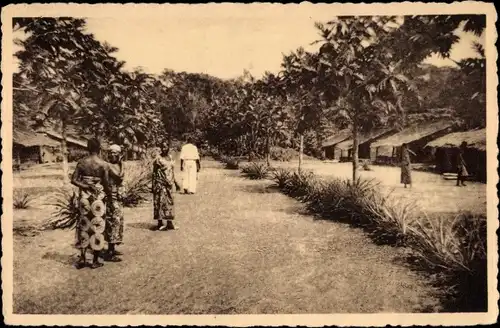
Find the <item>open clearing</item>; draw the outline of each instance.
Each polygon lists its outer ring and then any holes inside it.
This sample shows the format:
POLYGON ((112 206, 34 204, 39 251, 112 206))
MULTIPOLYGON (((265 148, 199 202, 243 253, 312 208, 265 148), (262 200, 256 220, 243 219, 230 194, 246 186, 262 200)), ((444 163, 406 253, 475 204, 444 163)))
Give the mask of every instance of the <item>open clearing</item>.
MULTIPOLYGON (((78 253, 71 247, 74 231, 47 231, 30 236, 14 235, 14 313, 71 314, 217 314, 328 313, 419 312, 440 310, 436 293, 421 276, 405 267, 402 260, 404 249, 375 245, 362 231, 341 223, 314 220, 311 216, 301 214, 301 204, 267 187, 271 182, 245 180, 235 171, 222 170, 220 164, 206 160, 200 176, 199 192, 195 196, 175 194, 177 220, 182 230, 165 232, 152 231, 152 203, 125 210, 125 244, 120 247, 124 254, 122 263, 109 263, 97 270, 85 269, 78 271, 71 266, 78 253)), ((432 210, 448 212, 471 203, 480 209, 485 195, 485 185, 472 184, 467 188, 455 188, 452 181, 438 181, 441 177, 415 171, 416 184, 412 191, 395 190, 437 205, 432 210)), ((49 192, 61 183, 52 166, 31 169, 15 175, 15 188, 27 188, 43 197, 33 203, 33 208, 14 211, 14 228, 33 224, 49 217, 50 211, 43 203, 49 192)), ((398 181, 398 169, 375 167, 373 172, 362 172, 364 176, 382 171, 386 181, 398 181)), ((330 164, 338 176, 343 169, 349 177, 348 164, 330 164)), ((326 164, 315 163, 316 168, 326 164)), ((310 163, 305 169, 314 169, 310 163)))

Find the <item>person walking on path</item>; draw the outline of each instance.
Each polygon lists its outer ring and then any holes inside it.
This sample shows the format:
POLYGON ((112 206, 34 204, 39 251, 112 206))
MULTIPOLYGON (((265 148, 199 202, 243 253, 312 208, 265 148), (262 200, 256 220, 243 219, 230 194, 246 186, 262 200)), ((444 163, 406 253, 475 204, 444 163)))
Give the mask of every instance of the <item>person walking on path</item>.
POLYGON ((167 145, 163 145, 161 149, 157 149, 153 163, 153 169, 152 190, 153 196, 154 218, 157 222, 157 229, 161 231, 168 230, 175 230, 178 228, 174 225, 173 221, 175 217, 173 191, 175 183, 174 168, 174 163, 170 154, 170 149, 167 145))
POLYGON ((119 262, 122 260, 117 256, 122 254, 116 250, 116 245, 120 245, 123 241, 124 222, 122 200, 122 185, 124 177, 123 159, 120 146, 113 144, 109 150, 110 154, 109 163, 109 177, 110 181, 111 197, 108 202, 112 202, 112 210, 109 210, 107 214, 106 227, 106 237, 108 244, 108 250, 104 258, 105 261, 115 262, 119 262))
POLYGON ((467 142, 463 141, 465 142, 462 142, 459 148, 458 156, 457 161, 457 181, 456 186, 466 186, 465 181, 469 175, 467 170, 466 163, 464 159, 464 155, 467 148, 467 142))
POLYGON ((410 157, 410 153, 414 155, 415 155, 415 153, 411 151, 406 143, 403 143, 401 147, 401 172, 400 183, 404 184, 405 189, 409 184, 411 189, 412 184, 411 163, 410 157))
POLYGON ((78 270, 87 266, 86 255, 87 250, 91 250, 93 254, 93 260, 91 268, 95 269, 104 265, 98 261, 100 253, 104 248, 106 242, 104 237, 105 225, 105 221, 104 216, 107 210, 113 211, 113 204, 105 204, 110 199, 111 193, 109 178, 109 164, 100 158, 100 142, 96 139, 89 139, 87 148, 90 154, 86 157, 79 161, 72 176, 71 183, 79 188, 78 202, 79 212, 79 216, 76 225, 76 240, 75 247, 81 251, 80 259, 75 265, 78 270))
POLYGON ((197 148, 193 143, 192 137, 188 137, 187 142, 181 149, 180 156, 181 166, 181 170, 183 173, 183 185, 184 193, 189 194, 195 194, 197 187, 197 182, 198 174, 201 168, 199 152, 197 148))

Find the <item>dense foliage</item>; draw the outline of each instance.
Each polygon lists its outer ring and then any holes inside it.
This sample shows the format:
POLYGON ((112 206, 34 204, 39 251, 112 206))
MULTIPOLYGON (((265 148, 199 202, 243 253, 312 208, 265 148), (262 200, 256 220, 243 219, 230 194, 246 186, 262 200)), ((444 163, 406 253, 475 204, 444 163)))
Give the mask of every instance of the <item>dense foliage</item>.
MULTIPOLYGON (((204 149, 206 145, 224 155, 270 159, 273 147, 302 149, 307 154, 319 157, 321 141, 341 128, 350 128, 356 146, 359 133, 388 125, 401 127, 410 123, 445 118, 461 123, 465 128, 485 126, 485 66, 484 49, 476 43, 477 58, 464 59, 452 67, 441 68, 422 64, 423 60, 434 53, 448 58, 452 46, 460 40, 455 31, 460 28, 480 36, 485 27, 485 16, 444 16, 385 17, 365 16, 361 17, 338 17, 328 22, 316 24, 320 37, 318 51, 308 52, 301 48, 284 56, 280 73, 266 73, 259 80, 246 72, 238 79, 224 80, 204 74, 177 72, 167 69, 157 77, 139 70, 124 71, 124 63, 113 57, 117 49, 106 43, 102 43, 85 30, 85 20, 70 18, 16 18, 13 23, 16 30, 23 30, 27 38, 15 41, 22 49, 15 54, 21 63, 14 77, 15 126, 49 126, 61 132, 64 138, 69 125, 82 132, 129 147, 133 145, 149 147, 165 141, 180 140, 191 134, 204 149)), ((357 171, 357 147, 353 147, 354 179, 357 171)))

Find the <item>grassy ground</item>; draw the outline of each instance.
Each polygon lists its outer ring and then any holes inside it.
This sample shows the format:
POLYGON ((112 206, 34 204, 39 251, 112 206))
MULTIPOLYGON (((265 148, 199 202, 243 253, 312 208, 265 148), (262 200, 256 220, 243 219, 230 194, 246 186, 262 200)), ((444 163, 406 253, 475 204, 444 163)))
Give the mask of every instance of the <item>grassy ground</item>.
MULTIPOLYGON (((107 264, 98 270, 85 269, 78 271, 71 267, 77 253, 70 245, 73 239, 73 231, 48 231, 31 236, 14 235, 14 313, 87 314, 191 314, 205 313, 218 314, 265 313, 336 313, 411 312, 434 311, 440 309, 434 292, 422 278, 401 264, 402 250, 373 244, 363 232, 341 223, 314 221, 312 217, 300 214, 301 206, 295 201, 267 187, 268 182, 244 180, 237 171, 222 170, 216 162, 205 162, 200 178, 199 191, 195 196, 175 194, 177 217, 181 230, 170 232, 152 232, 152 207, 150 203, 125 211, 126 228, 123 262, 107 264)), ((15 187, 47 188, 58 181, 49 170, 34 169, 16 177, 15 187)), ((45 219, 51 211, 38 201, 33 204, 34 208, 14 211, 14 226, 27 225, 45 219)))

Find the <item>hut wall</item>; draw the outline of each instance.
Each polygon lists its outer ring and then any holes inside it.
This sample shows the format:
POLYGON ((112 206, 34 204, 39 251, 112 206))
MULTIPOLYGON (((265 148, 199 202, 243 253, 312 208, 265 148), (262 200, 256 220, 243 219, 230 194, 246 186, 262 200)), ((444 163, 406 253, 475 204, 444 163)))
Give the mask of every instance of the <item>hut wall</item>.
POLYGON ((19 144, 14 144, 13 147, 13 160, 16 161, 20 161, 20 164, 37 164, 41 162, 40 153, 40 147, 38 146, 25 147, 19 144))
POLYGON ((62 157, 61 156, 60 148, 58 147, 41 146, 41 153, 42 163, 52 163, 57 162, 58 157, 62 157))
POLYGON ((325 158, 331 160, 335 158, 335 150, 333 146, 328 146, 323 148, 325 156, 325 158))

